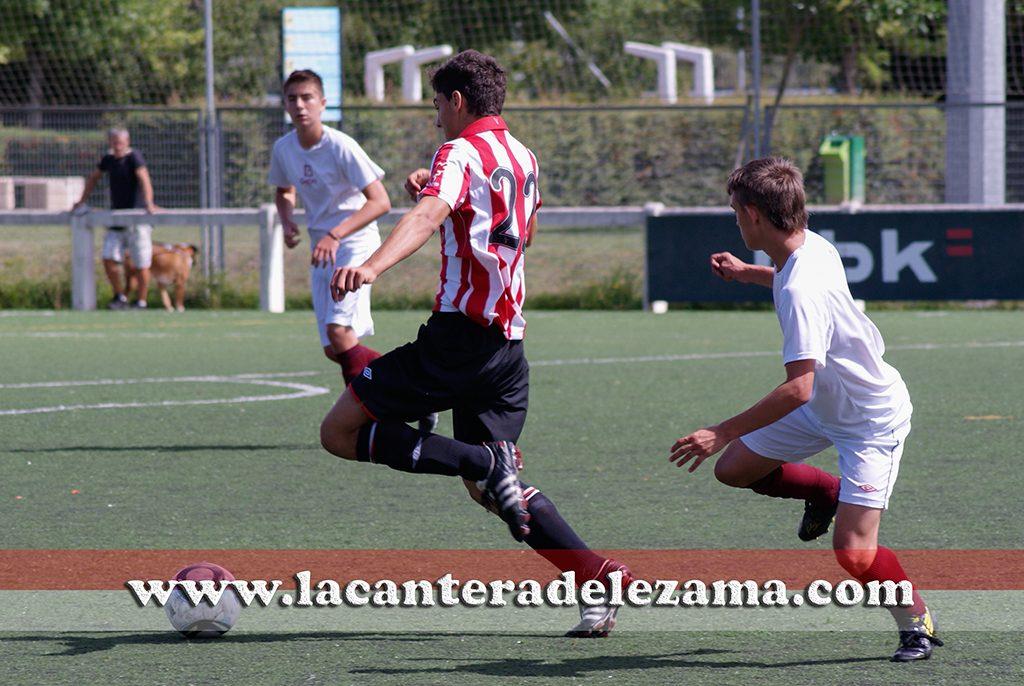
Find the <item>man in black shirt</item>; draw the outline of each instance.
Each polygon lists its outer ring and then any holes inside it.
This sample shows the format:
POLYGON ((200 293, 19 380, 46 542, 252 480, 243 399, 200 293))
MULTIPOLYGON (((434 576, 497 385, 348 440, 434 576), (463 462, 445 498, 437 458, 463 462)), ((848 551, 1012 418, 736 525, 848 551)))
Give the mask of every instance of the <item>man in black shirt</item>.
MULTIPOLYGON (((157 208, 153 201, 153 189, 144 158, 140 152, 131 148, 128 131, 124 129, 112 129, 109 133, 109 150, 88 177, 80 200, 74 205, 73 210, 83 206, 104 173, 108 175, 112 209, 125 209, 144 208, 149 212, 155 212, 157 208)), ((152 227, 147 225, 136 225, 129 228, 122 226, 109 226, 103 245, 103 259, 104 269, 114 291, 114 297, 108 305, 109 309, 124 309, 128 304, 126 292, 131 289, 132 282, 136 282, 136 308, 146 308, 152 253, 151 233, 152 227), (120 271, 127 250, 131 254, 132 269, 125 269, 123 286, 120 271)))

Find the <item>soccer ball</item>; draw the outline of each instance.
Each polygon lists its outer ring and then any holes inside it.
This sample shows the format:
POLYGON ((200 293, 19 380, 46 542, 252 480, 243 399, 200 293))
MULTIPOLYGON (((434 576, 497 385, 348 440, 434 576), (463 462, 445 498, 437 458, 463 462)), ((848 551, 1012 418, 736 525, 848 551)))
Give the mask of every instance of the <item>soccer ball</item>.
MULTIPOLYGON (((175 587, 164 607, 172 626, 187 638, 216 638, 227 632, 236 622, 241 611, 241 605, 237 595, 231 587, 226 587, 217 604, 213 605, 205 598, 197 605, 193 606, 187 594, 180 588, 175 587)), ((174 578, 179 581, 190 580, 197 581, 210 580, 216 583, 220 581, 235 581, 234 576, 226 569, 213 563, 201 562, 186 567, 177 572, 174 578)))

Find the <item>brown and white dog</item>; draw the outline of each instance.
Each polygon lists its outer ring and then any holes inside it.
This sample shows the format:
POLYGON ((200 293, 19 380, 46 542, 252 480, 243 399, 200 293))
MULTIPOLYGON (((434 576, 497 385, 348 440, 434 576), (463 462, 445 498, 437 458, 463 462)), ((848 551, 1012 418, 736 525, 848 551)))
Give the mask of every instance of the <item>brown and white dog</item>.
POLYGON ((198 249, 195 245, 184 243, 171 244, 154 242, 153 246, 151 270, 151 277, 157 284, 164 307, 168 311, 184 312, 185 286, 198 249), (175 289, 175 303, 173 308, 168 291, 168 287, 173 284, 175 289))

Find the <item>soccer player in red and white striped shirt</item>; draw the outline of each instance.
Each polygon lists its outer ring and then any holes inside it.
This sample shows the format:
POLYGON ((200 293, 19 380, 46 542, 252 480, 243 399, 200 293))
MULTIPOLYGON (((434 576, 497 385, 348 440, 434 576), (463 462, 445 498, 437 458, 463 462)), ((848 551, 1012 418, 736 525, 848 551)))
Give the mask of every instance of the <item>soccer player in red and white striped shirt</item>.
MULTIPOLYGON (((342 458, 384 464, 398 471, 461 476, 472 497, 505 520, 515 540, 523 540, 563 571, 574 571, 578 584, 619 572, 629 581, 628 568, 591 552, 542 492, 519 481, 520 455, 516 445, 527 415, 529 367, 523 353, 525 284, 524 251, 535 229, 540 199, 537 158, 510 134, 501 115, 506 86, 505 72, 493 58, 469 49, 447 60, 432 76, 438 125, 449 139, 435 154, 431 169, 412 173, 406 186, 419 201, 363 265, 338 268, 332 281, 335 299, 373 282, 385 271, 413 253, 441 228, 441 273, 432 315, 415 340, 373 361, 341 396, 321 424, 321 441, 325 449, 342 458), (455 439, 412 429, 406 423, 451 408, 455 439)), ((614 606, 581 607, 581 621, 569 635, 590 637, 607 635, 616 622, 614 606)))

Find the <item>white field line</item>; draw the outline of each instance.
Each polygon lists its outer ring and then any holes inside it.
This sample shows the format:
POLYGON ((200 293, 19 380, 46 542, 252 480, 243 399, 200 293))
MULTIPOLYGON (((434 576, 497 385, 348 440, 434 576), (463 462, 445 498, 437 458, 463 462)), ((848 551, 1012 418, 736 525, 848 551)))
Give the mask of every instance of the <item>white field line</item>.
POLYGON ((244 396, 216 399, 170 400, 142 402, 120 402, 62 405, 44 407, 9 409, 0 409, 0 416, 36 414, 92 409, 117 409, 246 403, 298 399, 319 396, 330 392, 327 388, 291 381, 279 381, 274 379, 315 375, 319 372, 306 371, 290 373, 270 373, 242 374, 227 376, 152 377, 139 379, 107 379, 79 381, 25 383, 19 384, 0 384, 0 389, 53 388, 63 388, 75 386, 115 386, 154 383, 233 383, 289 389, 294 392, 269 395, 244 396))
MULTIPOLYGON (((637 363, 689 361, 782 356, 780 350, 758 351, 678 354, 624 357, 590 358, 575 358, 530 361, 530 367, 637 363)), ((886 352, 901 351, 957 349, 1007 348, 1024 347, 1024 340, 1016 341, 978 342, 955 344, 925 343, 887 346, 886 352)))
MULTIPOLYGON (((77 381, 61 381, 9 384, 0 384, 0 389, 55 388, 82 386, 106 386, 148 383, 194 382, 199 383, 245 383, 294 389, 295 393, 264 396, 243 396, 234 398, 194 400, 66 405, 47 407, 0 410, 0 416, 43 413, 87 409, 110 409, 222 404, 305 398, 328 393, 330 389, 292 382, 278 382, 267 380, 273 378, 288 378, 317 375, 315 371, 248 374, 219 376, 154 377, 139 379, 108 379, 77 381)), ((691 361, 722 359, 736 359, 778 356, 780 351, 749 351, 745 352, 730 352, 595 358, 576 358, 540 360, 531 363, 531 367, 555 367, 559 366, 691 361)), ((925 343, 888 346, 887 351, 916 351, 925 350, 1013 348, 1024 347, 1024 340, 1011 341, 975 342, 955 344, 925 343)))
POLYGON ((40 382, 7 384, 0 384, 0 389, 43 388, 52 388, 82 386, 104 386, 178 382, 247 382, 253 379, 285 378, 314 376, 320 373, 315 371, 301 371, 299 372, 255 373, 224 375, 206 375, 198 376, 194 375, 173 377, 150 377, 135 379, 108 379, 40 382))
POLYGON ((52 317, 57 314, 53 311, 32 311, 10 310, 5 311, 0 311, 0 318, 17 317, 52 317))
POLYGON ((39 331, 35 332, 0 332, 0 337, 5 338, 28 339, 32 338, 53 339, 105 339, 118 338, 141 339, 160 339, 170 337, 174 334, 158 332, 72 332, 50 331, 39 331))

